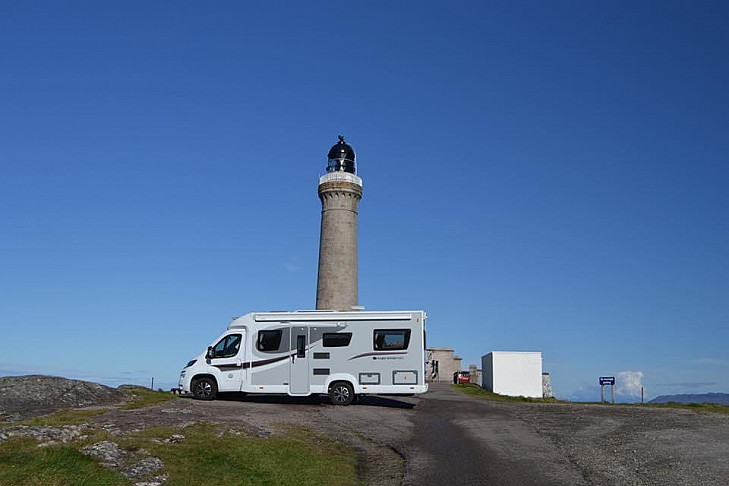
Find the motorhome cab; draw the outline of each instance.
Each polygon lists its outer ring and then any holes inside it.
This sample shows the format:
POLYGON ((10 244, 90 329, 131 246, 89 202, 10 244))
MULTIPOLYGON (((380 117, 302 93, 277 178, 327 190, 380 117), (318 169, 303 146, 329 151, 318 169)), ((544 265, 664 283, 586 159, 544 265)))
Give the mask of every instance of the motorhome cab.
POLYGON ((184 393, 192 393, 197 399, 213 399, 218 392, 274 393, 302 396, 314 394, 328 394, 333 404, 348 406, 358 394, 399 394, 408 395, 427 392, 428 386, 425 379, 425 311, 360 311, 350 312, 328 311, 297 311, 290 312, 253 313, 237 318, 230 323, 226 332, 217 339, 202 353, 188 363, 181 372, 179 387, 184 393))

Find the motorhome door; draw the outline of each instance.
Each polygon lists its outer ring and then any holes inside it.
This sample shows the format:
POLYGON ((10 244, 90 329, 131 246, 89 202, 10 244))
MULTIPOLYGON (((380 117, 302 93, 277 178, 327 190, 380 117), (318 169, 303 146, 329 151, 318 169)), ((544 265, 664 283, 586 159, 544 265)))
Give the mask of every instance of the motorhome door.
POLYGON ((292 326, 290 335, 291 337, 291 343, 292 355, 290 365, 289 388, 291 394, 309 394, 309 354, 308 350, 309 338, 309 330, 308 326, 292 326))

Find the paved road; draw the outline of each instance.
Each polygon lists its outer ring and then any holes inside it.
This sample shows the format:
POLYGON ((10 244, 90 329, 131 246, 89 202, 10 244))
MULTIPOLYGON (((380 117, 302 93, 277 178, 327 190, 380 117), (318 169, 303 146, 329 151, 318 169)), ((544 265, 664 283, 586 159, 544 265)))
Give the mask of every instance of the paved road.
POLYGON ((488 402, 475 399, 453 389, 448 385, 432 384, 429 392, 421 397, 415 409, 413 434, 407 445, 405 455, 409 461, 404 484, 413 485, 438 485, 459 484, 466 485, 489 484, 579 485, 586 484, 581 474, 556 448, 550 441, 522 421, 510 415, 507 411, 489 406, 488 402))

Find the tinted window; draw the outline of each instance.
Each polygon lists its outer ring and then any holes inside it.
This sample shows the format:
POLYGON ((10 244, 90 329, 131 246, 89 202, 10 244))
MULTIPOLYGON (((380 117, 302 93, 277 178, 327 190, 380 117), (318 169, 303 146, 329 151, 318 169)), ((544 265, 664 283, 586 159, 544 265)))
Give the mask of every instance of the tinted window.
POLYGON ((273 330, 259 331, 258 335, 257 346, 258 351, 276 351, 280 347, 282 335, 282 330, 273 330))
POLYGON ((323 333, 323 347, 345 347, 349 345, 352 337, 352 333, 323 333))
POLYGON ((237 355, 240 347, 241 339, 241 334, 233 334, 225 337, 215 345, 213 352, 213 358, 220 358, 233 357, 237 355))
POLYGON ((410 337, 410 329, 395 329, 393 330, 374 330, 374 343, 373 345, 375 350, 403 350, 408 348, 410 337))

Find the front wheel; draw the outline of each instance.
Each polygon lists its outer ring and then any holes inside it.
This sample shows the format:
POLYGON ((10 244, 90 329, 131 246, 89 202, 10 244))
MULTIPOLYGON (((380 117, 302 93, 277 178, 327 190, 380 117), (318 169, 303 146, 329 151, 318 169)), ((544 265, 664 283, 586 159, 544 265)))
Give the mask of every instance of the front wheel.
POLYGON ((352 385, 347 382, 336 382, 331 387, 329 391, 329 398, 333 405, 348 405, 352 403, 355 397, 352 385))
POLYGON ((217 393, 217 384, 212 378, 204 377, 195 380, 192 389, 193 395, 196 399, 205 400, 213 400, 217 393))

